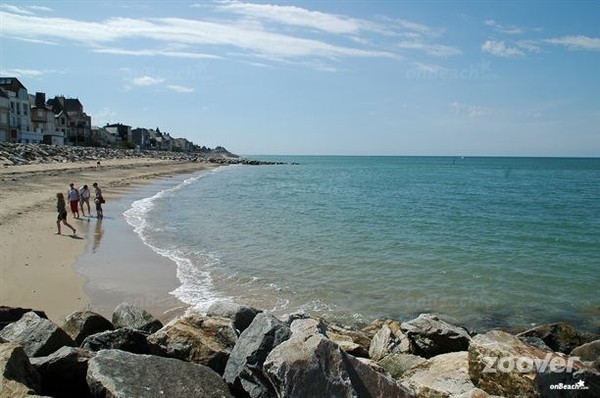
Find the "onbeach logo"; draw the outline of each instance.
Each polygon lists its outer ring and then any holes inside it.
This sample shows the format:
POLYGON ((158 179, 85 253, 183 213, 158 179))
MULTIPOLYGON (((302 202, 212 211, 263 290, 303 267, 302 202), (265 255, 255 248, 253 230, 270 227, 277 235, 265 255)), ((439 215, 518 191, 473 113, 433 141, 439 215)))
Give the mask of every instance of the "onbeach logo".
POLYGON ((521 373, 528 373, 534 371, 541 373, 547 372, 558 373, 572 373, 574 362, 579 361, 579 357, 572 357, 564 358, 548 352, 543 359, 539 358, 532 358, 524 356, 518 357, 491 357, 487 356, 482 358, 485 365, 482 373, 509 373, 515 371, 521 373))
POLYGON ((585 390, 589 389, 589 386, 585 386, 585 381, 581 380, 576 383, 572 384, 565 384, 561 383, 553 385, 550 385, 550 389, 553 390, 585 390))

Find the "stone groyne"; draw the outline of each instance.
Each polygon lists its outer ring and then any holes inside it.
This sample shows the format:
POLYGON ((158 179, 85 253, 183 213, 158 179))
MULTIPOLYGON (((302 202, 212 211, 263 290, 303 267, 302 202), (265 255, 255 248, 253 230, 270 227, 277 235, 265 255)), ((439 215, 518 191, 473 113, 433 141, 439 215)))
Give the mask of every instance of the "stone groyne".
POLYGON ((145 310, 133 304, 123 303, 116 307, 110 321, 95 312, 81 311, 71 314, 60 327, 47 319, 42 311, 18 308, 0 307, 0 396, 41 395, 55 397, 368 397, 598 397, 600 393, 600 341, 597 335, 579 333, 565 322, 543 325, 514 334, 498 330, 477 334, 427 313, 402 323, 394 320, 375 321, 363 328, 350 328, 304 314, 294 314, 279 318, 258 309, 226 302, 217 302, 204 314, 188 313, 164 325, 145 310))

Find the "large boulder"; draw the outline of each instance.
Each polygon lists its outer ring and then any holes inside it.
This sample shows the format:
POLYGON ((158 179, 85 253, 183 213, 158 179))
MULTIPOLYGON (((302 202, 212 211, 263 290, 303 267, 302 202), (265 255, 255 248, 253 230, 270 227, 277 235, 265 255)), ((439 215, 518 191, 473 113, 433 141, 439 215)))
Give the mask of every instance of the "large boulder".
POLYGON ((489 393, 504 396, 550 397, 559 396, 565 391, 556 390, 556 385, 575 385, 581 383, 590 388, 586 390, 577 390, 574 396, 583 397, 588 396, 593 397, 596 392, 600 391, 600 374, 592 368, 581 363, 575 358, 568 357, 562 354, 551 352, 526 344, 517 337, 501 331, 491 331, 484 334, 475 336, 469 347, 469 375, 474 385, 489 393))
POLYGON ((236 344, 232 350, 223 375, 224 380, 236 391, 243 391, 251 397, 276 397, 275 392, 269 382, 263 370, 263 364, 272 349, 288 339, 291 333, 290 328, 284 323, 268 313, 260 313, 254 319, 250 326, 241 333, 236 344))
POLYGON ((411 353, 426 358, 430 358, 440 354, 452 352, 467 351, 471 338, 467 330, 461 327, 450 324, 431 314, 421 314, 420 316, 407 322, 402 322, 402 330, 406 335, 410 343, 410 349, 411 353))
POLYGON ((89 336, 98 333, 114 329, 112 323, 102 316, 96 313, 89 311, 77 311, 67 316, 64 323, 61 328, 74 340, 77 346, 81 345, 84 339, 89 336))
POLYGON ((343 351, 356 357, 360 357, 369 358, 369 349, 371 342, 371 336, 363 331, 354 329, 323 320, 326 324, 327 331, 326 332, 328 338, 340 346, 343 351))
POLYGON ((537 337, 544 341, 545 344, 553 350, 567 354, 571 352, 576 347, 587 342, 582 335, 579 334, 574 327, 569 324, 562 322, 557 323, 546 324, 538 326, 517 334, 517 337, 537 337))
POLYGON ((143 308, 131 303, 125 302, 118 305, 113 312, 112 317, 112 323, 115 328, 128 328, 141 330, 148 333, 152 333, 162 328, 163 324, 143 308))
POLYGON ((418 365, 426 361, 426 359, 412 354, 407 354, 398 352, 387 355, 376 363, 380 366, 394 378, 397 379, 401 379, 406 372, 418 365))
POLYGON ((39 316, 47 319, 45 312, 41 311, 34 310, 27 308, 0 306, 0 331, 7 325, 14 322, 19 320, 25 313, 33 311, 39 316))
POLYGON ((291 326, 292 334, 290 338, 274 348, 268 356, 264 364, 264 369, 278 396, 295 397, 329 396, 342 397, 364 396, 379 397, 401 397, 410 396, 408 391, 392 379, 375 371, 355 358, 345 353, 325 335, 323 324, 313 319, 301 319, 293 322, 291 326))
POLYGON ((235 329, 239 335, 251 324, 256 315, 263 311, 254 308, 226 301, 217 301, 210 306, 207 312, 207 316, 211 317, 214 316, 228 318, 232 321, 235 329))
POLYGON ((223 397, 227 398, 232 397, 225 382, 214 371, 202 365, 184 362, 176 359, 144 355, 134 354, 118 350, 102 350, 88 362, 87 381, 93 397, 128 397, 161 398, 167 396, 193 398, 223 397))
POLYGON ((176 358, 205 365, 222 375, 231 351, 235 345, 237 339, 237 335, 229 319, 220 317, 205 317, 197 315, 191 315, 176 320, 148 337, 148 342, 151 346, 152 354, 176 358))
POLYGON ((410 348, 410 344, 406 335, 402 332, 400 323, 396 321, 386 321, 374 335, 369 346, 369 356, 372 360, 377 361, 392 353, 408 353, 410 348))
POLYGON ((18 343, 0 343, 0 397, 18 397, 38 393, 41 389, 41 380, 40 376, 30 363, 28 358, 23 349, 18 343))
POLYGON ((90 351, 99 351, 105 349, 117 349, 138 354, 150 354, 151 350, 147 341, 147 335, 143 332, 137 329, 121 328, 122 329, 109 330, 91 335, 85 338, 80 347, 90 351))
POLYGON ((80 348, 70 347, 63 347, 50 355, 43 357, 32 358, 31 363, 41 376, 42 394, 55 397, 74 397, 85 398, 90 396, 86 378, 88 362, 95 354, 80 348))
POLYGON ((600 360, 600 340, 596 340, 589 343, 584 344, 575 348, 571 351, 570 355, 573 356, 579 357, 581 361, 587 361, 592 362, 600 360))
POLYGON ((63 346, 75 346, 74 342, 66 333, 50 320, 42 318, 33 312, 28 312, 22 316, 19 320, 8 325, 0 331, 0 338, 21 344, 25 352, 29 357, 44 356, 52 353, 63 346))
POLYGON ((481 390, 477 389, 470 379, 468 369, 468 352, 459 352, 443 354, 434 357, 419 364, 406 372, 403 376, 403 381, 415 392, 417 397, 440 397, 471 396, 476 393, 482 395, 481 390))

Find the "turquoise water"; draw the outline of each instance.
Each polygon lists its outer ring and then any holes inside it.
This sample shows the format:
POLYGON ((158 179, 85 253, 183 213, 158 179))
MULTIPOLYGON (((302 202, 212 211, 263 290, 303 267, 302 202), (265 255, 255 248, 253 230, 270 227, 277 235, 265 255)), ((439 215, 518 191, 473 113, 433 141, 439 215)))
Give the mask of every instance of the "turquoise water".
POLYGON ((389 157, 271 157, 267 159, 298 163, 285 165, 224 167, 189 179, 154 196, 135 202, 125 216, 146 243, 178 264, 178 276, 182 285, 173 293, 186 302, 205 309, 213 300, 225 298, 282 313, 304 311, 348 322, 367 322, 377 318, 407 319, 421 312, 438 312, 476 329, 497 326, 520 326, 562 320, 588 330, 597 329, 600 312, 600 159, 389 157))

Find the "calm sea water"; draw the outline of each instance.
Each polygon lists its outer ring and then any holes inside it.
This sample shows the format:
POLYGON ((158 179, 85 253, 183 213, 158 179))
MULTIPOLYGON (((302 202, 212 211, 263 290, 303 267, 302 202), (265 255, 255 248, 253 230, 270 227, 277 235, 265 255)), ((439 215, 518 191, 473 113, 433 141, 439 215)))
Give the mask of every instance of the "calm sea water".
POLYGON ((207 172, 135 203, 124 215, 147 245, 176 262, 181 286, 172 294, 202 309, 215 300, 225 298, 282 313, 304 311, 347 322, 366 322, 382 317, 406 320, 422 312, 437 312, 476 329, 498 326, 525 326, 536 323, 564 320, 589 331, 600 327, 600 159, 392 157, 275 157, 268 158, 297 164, 266 166, 230 166, 207 172))

